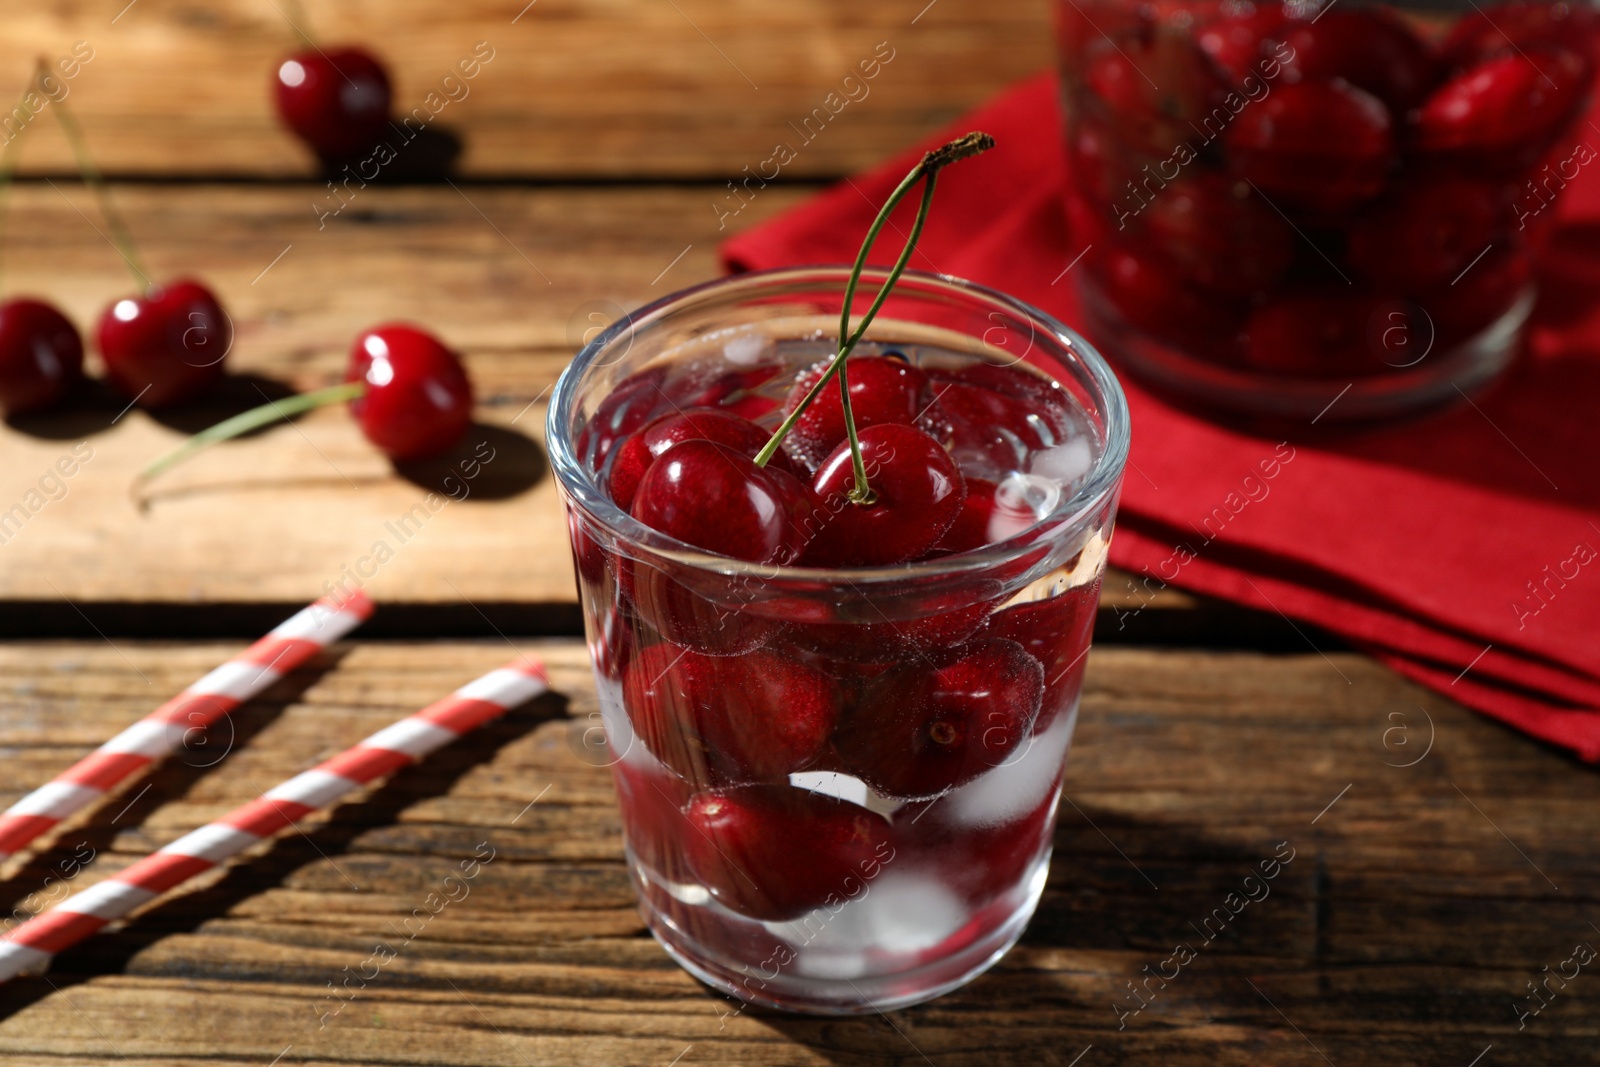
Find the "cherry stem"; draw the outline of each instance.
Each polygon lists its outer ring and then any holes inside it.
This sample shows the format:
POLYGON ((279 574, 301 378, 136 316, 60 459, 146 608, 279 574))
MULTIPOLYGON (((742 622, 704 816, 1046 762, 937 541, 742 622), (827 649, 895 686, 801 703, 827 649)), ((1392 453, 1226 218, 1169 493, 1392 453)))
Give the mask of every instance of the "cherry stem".
MULTIPOLYGON (((130 232, 112 200, 109 189, 88 152, 87 143, 81 128, 67 106, 64 94, 61 100, 51 100, 52 109, 74 153, 83 179, 95 195, 102 215, 111 231, 112 242, 134 276, 141 293, 147 292, 151 285, 148 273, 141 266, 130 232)), ((41 59, 38 66, 37 85, 41 92, 45 91, 44 79, 49 75, 48 65, 41 59)))
POLYGON ((855 484, 849 496, 853 503, 868 505, 876 501, 867 479, 849 396, 845 364, 909 264, 929 213, 939 170, 953 162, 984 152, 995 144, 993 137, 976 131, 926 154, 893 191, 876 216, 861 245, 846 286, 841 311, 838 352, 827 369, 753 459, 758 466, 766 466, 796 422, 836 374, 839 378, 842 408, 851 452, 855 484), (894 266, 852 334, 850 327, 850 311, 870 250, 898 204, 922 178, 927 178, 912 230, 894 266))
MULTIPOLYGON (((20 142, 25 126, 10 137, 0 155, 0 266, 3 266, 4 239, 7 219, 7 208, 11 184, 17 168, 17 161, 20 151, 20 142)), ((28 88, 24 90, 16 108, 24 113, 29 113, 26 103, 28 97, 33 91, 31 80, 28 88)))
POLYGON ((236 437, 255 429, 318 407, 355 399, 364 395, 367 388, 365 380, 356 380, 268 403, 227 419, 192 436, 183 445, 148 465, 136 476, 136 485, 145 484, 167 470, 185 461, 211 445, 236 437))
POLYGON ((307 47, 320 51, 315 40, 307 28, 302 28, 309 24, 305 11, 299 0, 284 0, 284 8, 280 9, 280 13, 307 47))

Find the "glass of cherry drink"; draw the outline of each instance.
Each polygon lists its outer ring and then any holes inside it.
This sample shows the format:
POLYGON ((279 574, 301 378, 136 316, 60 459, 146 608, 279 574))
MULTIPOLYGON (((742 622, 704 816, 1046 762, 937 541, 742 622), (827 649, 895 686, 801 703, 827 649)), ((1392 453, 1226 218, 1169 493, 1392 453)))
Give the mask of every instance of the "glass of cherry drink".
POLYGON ((1071 229, 1088 249, 1079 278, 1088 330, 1127 369, 1177 397, 1218 412, 1334 422, 1380 419, 1454 399, 1491 380, 1510 361, 1533 303, 1535 261, 1552 233, 1560 193, 1595 156, 1583 121, 1594 79, 1599 12, 1585 0, 1409 5, 1320 0, 1060 0, 1057 8, 1069 175, 1066 204, 1071 229))
MULTIPOLYGON (((858 1014, 921 1002, 961 985, 992 965, 1020 936, 1044 889, 1060 787, 1129 440, 1126 401, 1103 359, 1079 337, 1043 313, 991 290, 948 277, 906 272, 845 362, 859 470, 836 377, 819 383, 836 352, 849 268, 805 267, 733 276, 672 295, 613 324, 581 352, 556 385, 549 418, 548 447, 565 502, 610 763, 640 908, 656 938, 691 974, 744 1001, 813 1013, 858 1014)), ((866 271, 858 303, 883 284, 885 271, 866 271)))

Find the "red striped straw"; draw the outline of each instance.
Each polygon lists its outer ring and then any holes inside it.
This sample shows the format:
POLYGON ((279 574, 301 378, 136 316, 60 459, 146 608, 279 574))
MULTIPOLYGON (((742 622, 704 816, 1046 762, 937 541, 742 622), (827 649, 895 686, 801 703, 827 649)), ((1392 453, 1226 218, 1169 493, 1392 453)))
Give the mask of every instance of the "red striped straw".
POLYGON ((413 762, 547 690, 547 680, 541 664, 519 659, 472 682, 450 696, 374 734, 352 748, 292 778, 225 816, 180 838, 114 876, 91 887, 0 935, 0 983, 45 964, 51 957, 185 881, 217 865, 350 792, 413 762))
POLYGON ((330 594, 297 613, 236 657, 224 663, 56 777, 0 813, 0 863, 69 816, 95 802, 128 777, 180 748, 189 731, 206 727, 255 696, 370 617, 374 604, 359 590, 353 594, 330 594))

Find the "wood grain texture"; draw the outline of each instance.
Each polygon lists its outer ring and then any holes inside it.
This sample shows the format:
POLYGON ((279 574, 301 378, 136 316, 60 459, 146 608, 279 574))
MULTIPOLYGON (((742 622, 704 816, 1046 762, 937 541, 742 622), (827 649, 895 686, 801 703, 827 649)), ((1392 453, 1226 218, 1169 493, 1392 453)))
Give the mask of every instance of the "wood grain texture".
MULTIPOLYGON (((811 0, 780 4, 735 0, 662 0, 656 3, 483 0, 441 5, 423 0, 357 0, 337 5, 309 4, 305 24, 328 47, 357 41, 387 58, 394 81, 394 110, 460 141, 456 174, 496 177, 618 177, 731 179, 771 158, 776 143, 790 143, 795 157, 781 168, 786 177, 838 176, 867 166, 957 117, 1004 86, 1051 63, 1048 0, 901 0, 880 4, 811 0), (475 54, 493 56, 465 81, 457 65, 475 54), (860 63, 890 57, 865 81, 860 63), (803 120, 824 108, 807 135, 803 120)), ((37 57, 69 58, 77 41, 93 55, 64 86, 103 167, 113 174, 296 177, 316 174, 313 159, 276 122, 268 94, 277 63, 300 44, 285 16, 302 20, 288 0, 39 0, 11 11, 0 50, 0 86, 8 103, 22 90, 37 57)), ((30 124, 23 164, 28 173, 77 173, 70 152, 46 109, 30 124)), ((426 171, 449 154, 421 139, 407 143, 394 167, 426 171)))
MULTIPOLYGON (((366 190, 339 216, 320 226, 305 187, 125 186, 115 190, 155 277, 192 273, 212 284, 236 324, 231 381, 216 404, 157 416, 125 408, 124 398, 93 390, 63 413, 0 426, 0 514, 25 501, 38 506, 0 545, 0 603, 303 603, 386 545, 394 554, 369 580, 373 597, 390 603, 509 602, 571 604, 574 594, 560 504, 543 452, 544 398, 587 333, 667 291, 715 276, 716 227, 707 188, 419 188, 366 190), (343 409, 326 409, 207 452, 150 487, 143 512, 129 498, 137 470, 207 424, 272 397, 332 384, 343 374, 349 341, 362 329, 396 317, 422 322, 463 352, 478 389, 480 425, 452 458, 399 473, 365 440, 343 409), (37 496, 41 478, 76 448, 93 453, 71 478, 37 496), (495 456, 469 484, 457 464, 482 445, 495 456), (400 529, 431 491, 452 498, 446 506, 400 529)), ((88 335, 105 307, 131 290, 127 270, 95 226, 92 200, 79 188, 30 184, 15 189, 5 265, 13 287, 56 300, 88 335)), ((738 222, 747 226, 795 204, 805 191, 770 188, 754 200, 738 222)), ((1125 580, 1107 583, 1112 602, 1141 603, 1125 580)), ((1163 591, 1152 608, 1189 606, 1184 595, 1163 591)))
MULTIPOLYGON (((0 1063, 131 1063, 534 1064, 910 1065, 1076 1064, 1291 1065, 1468 1064, 1491 1044, 1490 1063, 1561 1067, 1588 1060, 1599 1034, 1600 978, 1585 971, 1519 1032, 1513 1003, 1594 931, 1600 782, 1568 762, 1352 655, 1273 656, 1100 649, 1092 656, 1049 888, 1024 941, 987 976, 936 1003, 881 1018, 818 1021, 735 1007, 682 973, 648 937, 632 907, 608 773, 581 760, 571 745, 596 705, 584 654, 574 642, 518 643, 548 661, 557 690, 468 742, 358 797, 59 959, 50 976, 0 988, 0 1063), (1264 900, 1250 906, 1121 1031, 1113 1008, 1145 966, 1161 962, 1282 841, 1296 851, 1264 900), (486 840, 497 851, 465 899, 443 911, 335 1017, 327 986, 355 970, 461 859, 486 840)), ((344 646, 241 711, 215 748, 199 745, 62 830, 1 884, 8 907, 85 844, 100 854, 73 885, 85 886, 510 655, 498 641, 344 646)), ((42 779, 232 649, 122 642, 0 646, 0 747, 8 770, 0 804, 42 779)))

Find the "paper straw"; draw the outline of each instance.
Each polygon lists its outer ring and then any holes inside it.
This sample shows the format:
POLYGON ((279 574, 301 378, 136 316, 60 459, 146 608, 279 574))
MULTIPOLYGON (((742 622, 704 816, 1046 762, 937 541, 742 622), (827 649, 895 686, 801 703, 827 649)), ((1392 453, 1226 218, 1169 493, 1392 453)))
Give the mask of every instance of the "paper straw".
POLYGON ((56 777, 0 813, 0 863, 69 816, 95 802, 129 776, 179 749, 189 731, 205 727, 259 694, 372 615, 373 605, 359 590, 352 595, 330 594, 300 611, 243 652, 212 671, 56 777))
POLYGON ((110 878, 19 924, 0 938, 0 983, 46 963, 51 957, 185 881, 212 868, 355 789, 414 762, 548 689, 543 666, 520 658, 473 681, 450 696, 375 733, 352 748, 292 778, 218 820, 189 833, 110 878))

